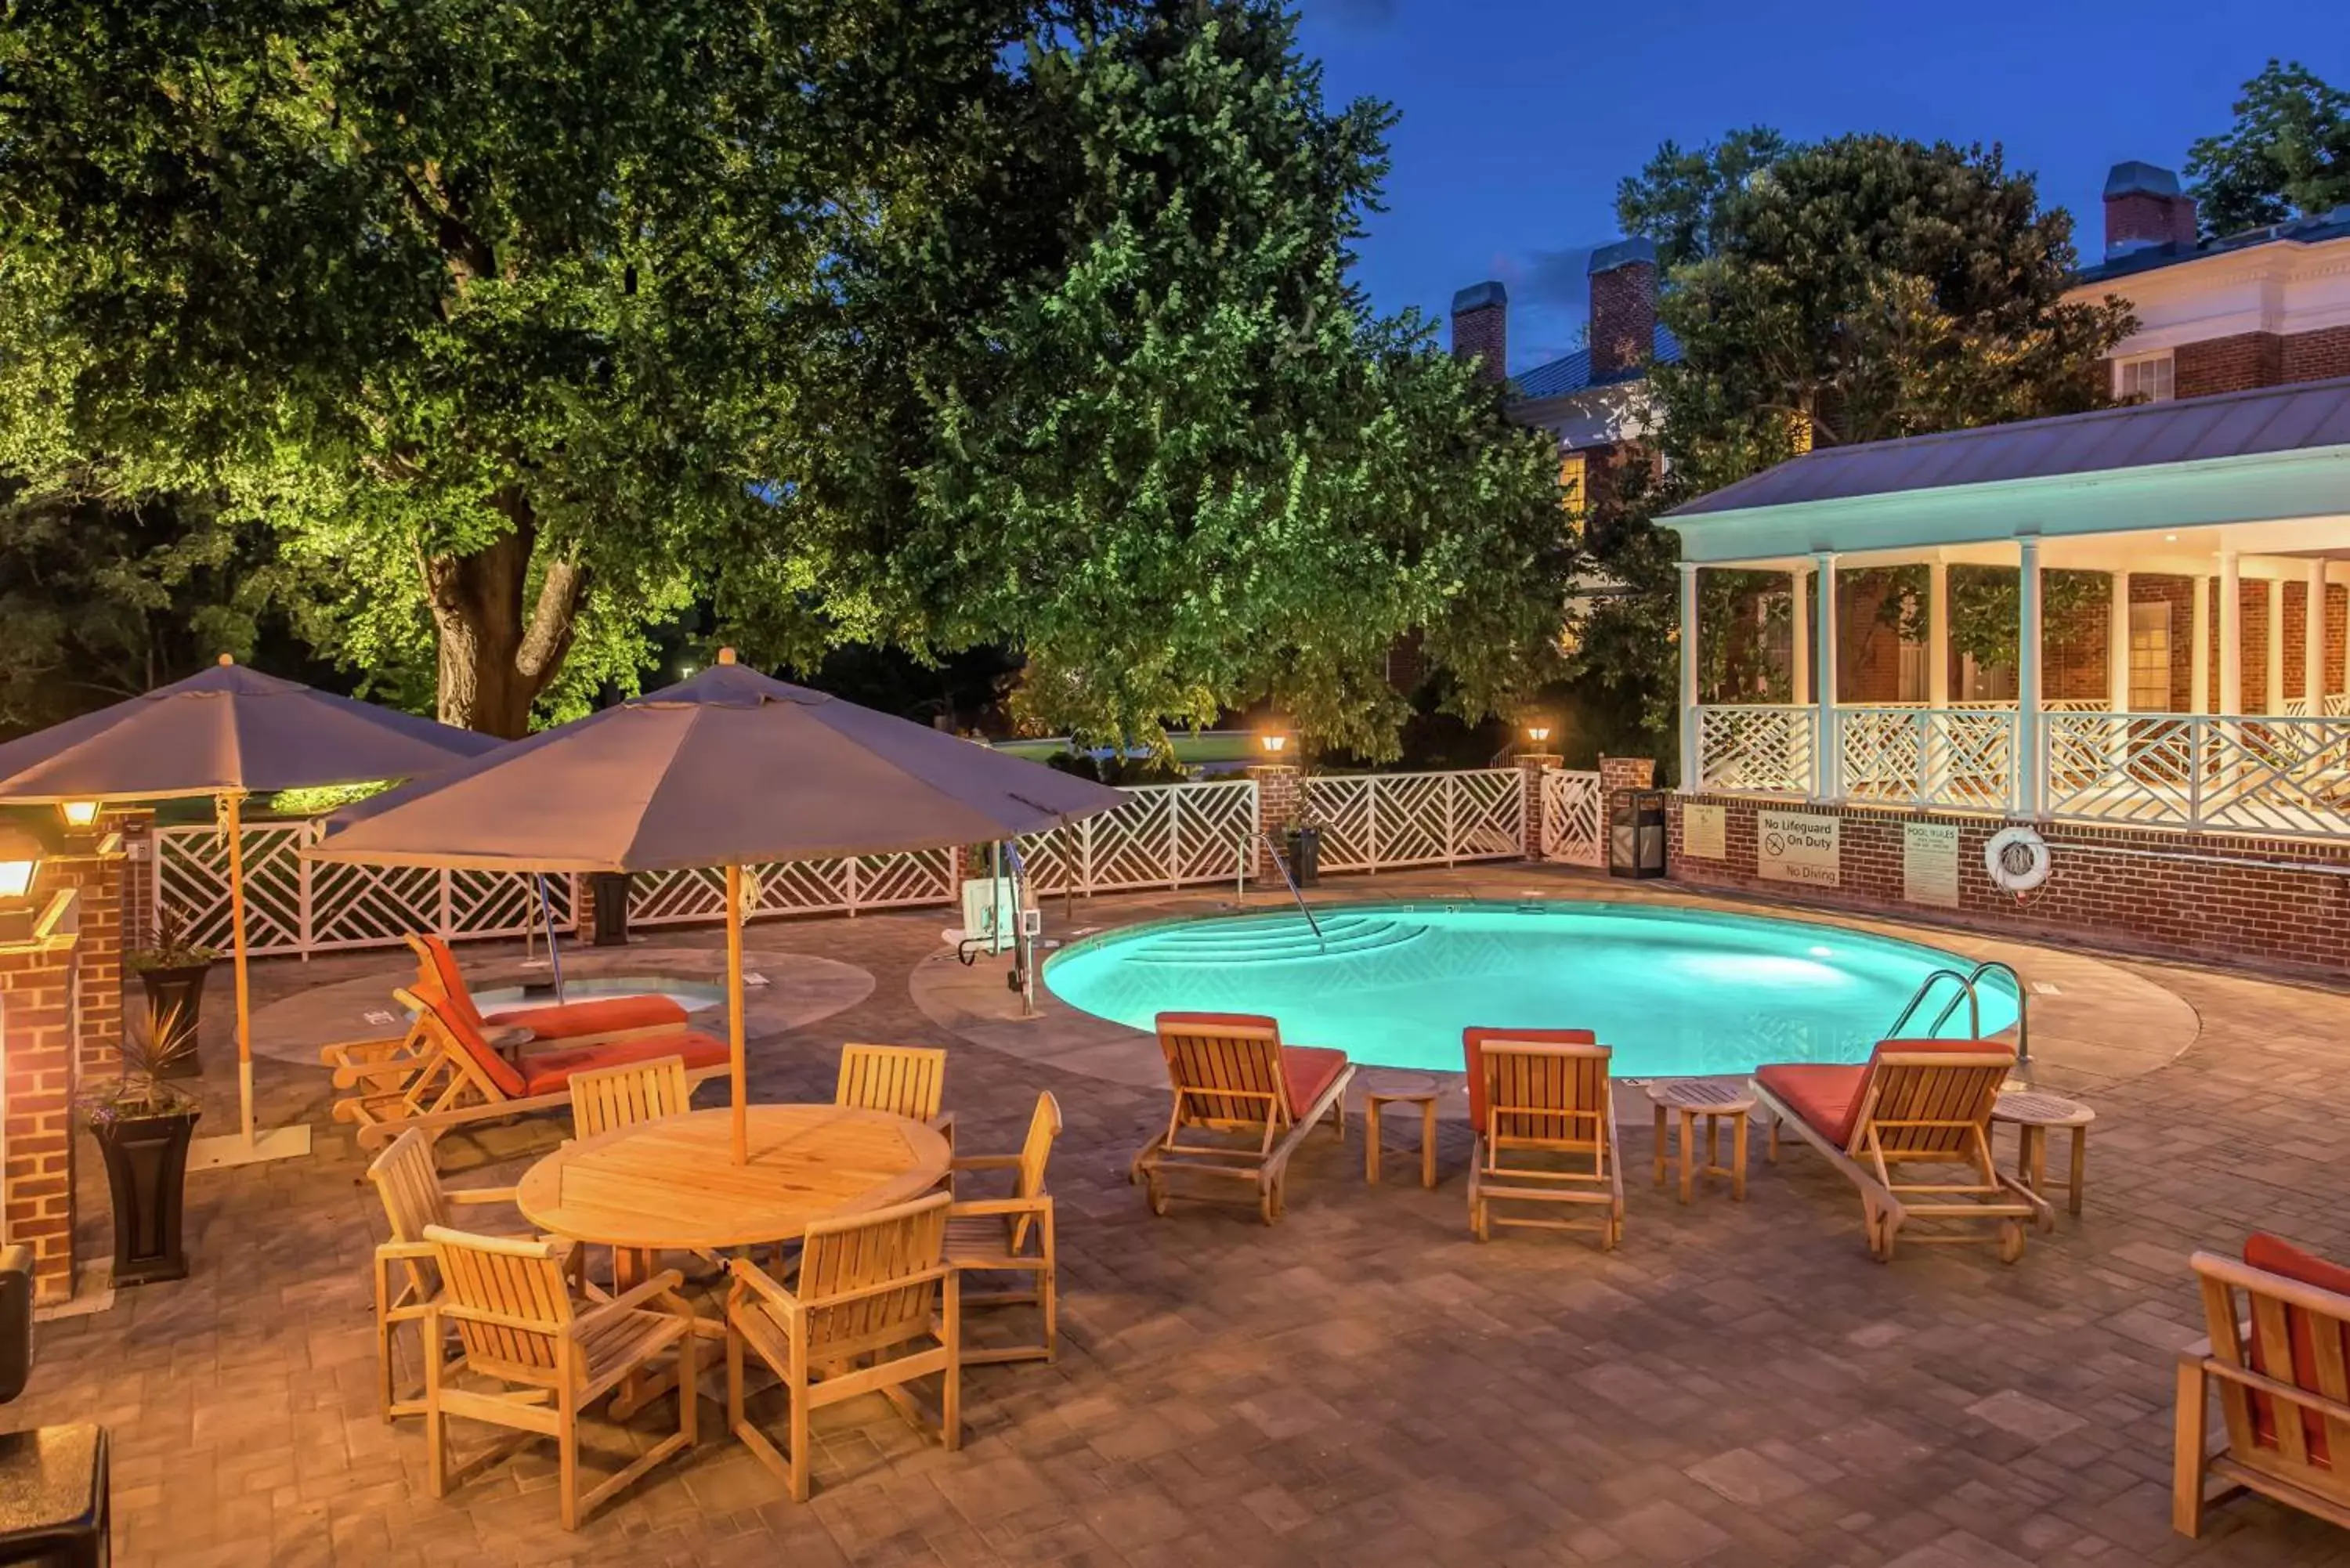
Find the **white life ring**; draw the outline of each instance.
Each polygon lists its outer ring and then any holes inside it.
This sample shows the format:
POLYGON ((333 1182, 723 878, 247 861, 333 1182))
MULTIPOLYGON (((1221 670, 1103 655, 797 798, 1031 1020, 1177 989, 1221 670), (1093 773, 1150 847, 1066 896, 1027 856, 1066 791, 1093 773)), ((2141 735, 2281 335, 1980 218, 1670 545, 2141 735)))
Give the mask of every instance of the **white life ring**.
POLYGON ((2043 839, 2030 826, 2012 826, 1993 835, 1984 846, 1984 867, 1993 883, 2003 890, 2019 895, 2039 888, 2048 878, 2052 867, 2052 853, 2043 839))

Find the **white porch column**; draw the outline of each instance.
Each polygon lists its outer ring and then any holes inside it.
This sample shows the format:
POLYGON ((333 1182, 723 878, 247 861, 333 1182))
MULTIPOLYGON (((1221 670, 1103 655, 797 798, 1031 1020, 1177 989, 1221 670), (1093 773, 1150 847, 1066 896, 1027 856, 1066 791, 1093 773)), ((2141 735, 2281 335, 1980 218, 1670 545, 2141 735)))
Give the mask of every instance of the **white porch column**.
POLYGON ((2267 617, 2264 680, 2264 712, 2272 715, 2282 715, 2285 710, 2285 695, 2283 690, 2283 580, 2272 576, 2267 582, 2267 617))
POLYGON ((2036 817, 2042 815, 2043 773, 2041 740, 2041 649, 2043 610, 2038 540, 2028 536, 2019 540, 2019 634, 2017 661, 2017 703, 2018 807, 2024 815, 2036 817))
POLYGON ((2120 570, 2110 575, 2109 632, 2107 656, 2110 711, 2116 714, 2128 711, 2130 691, 2130 573, 2120 570))
POLYGON ((1815 722, 1814 768, 1814 798, 1832 801, 1841 794, 1840 742, 1836 729, 1837 667, 1836 553, 1823 551, 1813 554, 1816 599, 1814 663, 1815 722))
POLYGON ((1686 561, 1679 564, 1679 697, 1680 704, 1679 783, 1681 793, 1695 793, 1701 784, 1696 774, 1700 760, 1698 731, 1699 638, 1700 634, 1698 565, 1686 561))
POLYGON ((1929 618, 1929 665, 1928 701, 1929 708, 1940 710, 1950 706, 1950 614, 1949 566, 1939 559, 1929 564, 1928 615, 1929 618))
POLYGON ((1802 705, 1810 701, 1811 640, 1810 572, 1808 566, 1799 566, 1791 571, 1791 610, 1790 704, 1802 705))
POLYGON ((2326 560, 2318 556, 2308 563, 2304 612, 2304 648, 2303 688, 2306 700, 2306 711, 2311 717, 2322 717, 2325 708, 2326 560))
POLYGON ((2219 553, 2219 597, 2217 629, 2220 649, 2220 677, 2219 712, 2225 715, 2240 715, 2243 710, 2241 667, 2242 662, 2241 603, 2239 558, 2236 552, 2223 547, 2219 553))
POLYGON ((2199 714, 2210 713, 2211 644, 2210 604, 2212 578, 2207 574, 2192 576, 2191 632, 2191 691, 2187 711, 2199 714))

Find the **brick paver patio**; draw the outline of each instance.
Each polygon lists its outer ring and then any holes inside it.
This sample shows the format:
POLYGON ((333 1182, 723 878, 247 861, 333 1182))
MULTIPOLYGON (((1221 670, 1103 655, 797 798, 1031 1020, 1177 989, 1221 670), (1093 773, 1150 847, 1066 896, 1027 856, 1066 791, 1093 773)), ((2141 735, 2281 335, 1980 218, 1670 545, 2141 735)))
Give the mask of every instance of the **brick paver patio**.
MULTIPOLYGON (((567 1536, 556 1524, 552 1450, 499 1466, 442 1502, 429 1496, 420 1423, 381 1424, 374 1411, 367 1258, 383 1221, 345 1130, 322 1125, 314 1159, 191 1179, 192 1279, 122 1293, 113 1310, 43 1324, 33 1388, 5 1413, 12 1427, 94 1417, 114 1432, 119 1562, 201 1567, 260 1563, 1082 1564, 1820 1564, 1987 1568, 2021 1563, 2350 1563, 2350 1534, 2252 1500, 2223 1508, 2198 1543, 2168 1530, 2171 1352, 2201 1331, 2185 1257, 2197 1247, 2234 1249, 2253 1223, 2350 1257, 2342 1178, 2350 1077, 2350 997, 2239 975, 2132 965, 2199 1014, 2201 1035, 2175 1064, 2098 1086, 2088 1210, 2003 1270, 1987 1249, 1910 1249, 1888 1268, 1867 1259, 1850 1189, 1799 1152, 1756 1172, 1743 1207, 1714 1190, 1686 1210, 1648 1181, 1645 1103, 1627 1109, 1628 1236, 1612 1256, 1579 1239, 1516 1233, 1481 1247, 1464 1229, 1465 1128, 1445 1127, 1443 1184, 1362 1183, 1359 1123, 1344 1148, 1320 1136, 1293 1172, 1284 1222, 1194 1203, 1157 1220, 1121 1178, 1163 1096, 957 1040, 910 1000, 909 975, 939 950, 937 912, 756 929, 761 951, 813 953, 870 970, 879 985, 847 1010, 754 1044, 754 1093, 765 1098, 828 1098, 837 1044, 849 1037, 955 1045, 948 1091, 965 1147, 1010 1147, 1039 1088, 1058 1094, 1069 1122, 1053 1169, 1061 1214, 1066 1339, 1056 1366, 979 1368, 966 1379, 967 1446, 953 1456, 925 1445, 876 1398, 821 1420, 815 1499, 795 1506, 733 1440, 714 1437, 567 1536)), ((509 1179, 564 1130, 547 1119, 443 1146, 460 1183, 509 1179)), ((265 1001, 401 968, 380 954, 262 966, 265 1001)), ((321 1116, 323 1074, 264 1062, 266 1116, 321 1116)), ((85 1146, 86 1257, 104 1246, 103 1179, 85 1146)), ((598 1466, 608 1469, 638 1433, 601 1428, 598 1466)), ((1335 890, 1369 897, 1411 885, 1386 878, 1335 890)))

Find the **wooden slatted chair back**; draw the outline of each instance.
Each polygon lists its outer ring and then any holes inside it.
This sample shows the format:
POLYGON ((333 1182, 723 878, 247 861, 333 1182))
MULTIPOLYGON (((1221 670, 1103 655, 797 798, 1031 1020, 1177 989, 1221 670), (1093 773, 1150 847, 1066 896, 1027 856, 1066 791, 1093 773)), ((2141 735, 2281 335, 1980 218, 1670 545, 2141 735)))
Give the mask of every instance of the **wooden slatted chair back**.
MULTIPOLYGON (((1046 1175, 1052 1149, 1065 1125, 1056 1098, 1050 1091, 1040 1092, 1018 1158, 1013 1196, 1025 1200, 1045 1195, 1046 1175)), ((1014 1255, 1021 1254, 1036 1222, 1032 1214, 1007 1215, 1009 1248, 1014 1255)))
POLYGON ((1486 1037, 1479 1047, 1487 1126, 1473 1129, 1498 1147, 1540 1147, 1596 1152, 1614 1136, 1607 1120, 1612 1049, 1597 1044, 1532 1042, 1486 1037))
POLYGON ((1860 1153, 1874 1130, 1877 1148, 1888 1158, 1969 1161, 1986 1151, 1990 1116, 2002 1087, 2015 1065, 2012 1051, 1987 1042, 1977 1051, 1953 1049, 1948 1044, 1932 1051, 1904 1051, 1896 1044, 1881 1050, 1874 1058, 1848 1152, 1860 1153))
POLYGON ((947 1053, 939 1049, 848 1043, 842 1050, 836 1096, 837 1105, 884 1112, 928 1123, 941 1115, 947 1053))
POLYGON ((1282 1050, 1278 1026, 1272 1019, 1213 1018, 1163 1012, 1157 1021, 1159 1039, 1176 1096, 1179 1121, 1216 1126, 1288 1126, 1292 1118, 1282 1068, 1282 1050))
POLYGON ((682 1056, 669 1056, 641 1063, 573 1074, 568 1080, 576 1138, 584 1139, 612 1130, 682 1114, 691 1109, 691 1087, 682 1056))
POLYGON ((477 1032, 485 1030, 487 1026, 474 1002, 452 949, 443 938, 427 933, 409 933, 403 938, 418 956, 420 983, 442 1002, 446 1011, 457 1016, 477 1032))
POLYGON ((394 997, 401 1005, 415 1011, 455 1069, 486 1102, 520 1098, 526 1095, 526 1084, 521 1073, 493 1048, 480 1027, 471 1022, 444 997, 428 992, 395 989, 394 997))
MULTIPOLYGON (((2213 1357, 2229 1368, 2304 1390, 2338 1410, 2350 1407, 2350 1296, 2220 1256, 2199 1252, 2191 1259, 2199 1281, 2213 1357)), ((2257 1391, 2233 1377, 2215 1377, 2231 1460, 2350 1508, 2350 1421, 2325 1409, 2296 1405, 2286 1396, 2257 1391)))
POLYGON ((434 1245, 442 1280, 442 1305, 474 1370, 513 1380, 547 1384, 559 1364, 558 1343, 568 1334, 574 1312, 560 1258, 549 1241, 493 1238, 435 1225, 425 1236, 434 1245))
MULTIPOLYGON (((398 1136, 368 1168, 367 1178, 375 1188, 388 1217, 391 1241, 422 1244, 430 1229, 449 1224, 449 1206, 437 1171, 431 1141, 420 1131, 412 1128, 398 1136)), ((439 1283, 431 1262, 421 1258, 402 1260, 414 1296, 421 1301, 435 1293, 439 1283)))
POLYGON ((809 1359, 818 1361, 886 1348, 931 1331, 945 1272, 945 1239, 951 1196, 942 1192, 906 1204, 812 1224, 805 1233, 795 1294, 807 1314, 809 1359))

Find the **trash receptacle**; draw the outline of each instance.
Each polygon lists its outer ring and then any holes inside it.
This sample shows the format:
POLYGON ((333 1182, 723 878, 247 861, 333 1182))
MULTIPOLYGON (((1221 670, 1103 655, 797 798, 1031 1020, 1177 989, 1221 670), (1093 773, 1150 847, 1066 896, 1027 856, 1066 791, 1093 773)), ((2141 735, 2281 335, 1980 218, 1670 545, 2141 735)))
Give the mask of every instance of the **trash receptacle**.
POLYGON ((1612 877, 1653 878, 1667 875, 1666 793, 1659 790, 1620 791, 1612 797, 1609 815, 1608 870, 1612 877))
POLYGON ((1319 835, 1317 828, 1306 827, 1290 831, 1285 836, 1285 853, 1293 880, 1299 888, 1315 886, 1318 880, 1318 855, 1319 835))
POLYGON ((591 873, 588 878, 592 891, 593 911, 592 944, 598 947, 627 945, 629 939, 629 916, 633 877, 628 873, 591 873))

